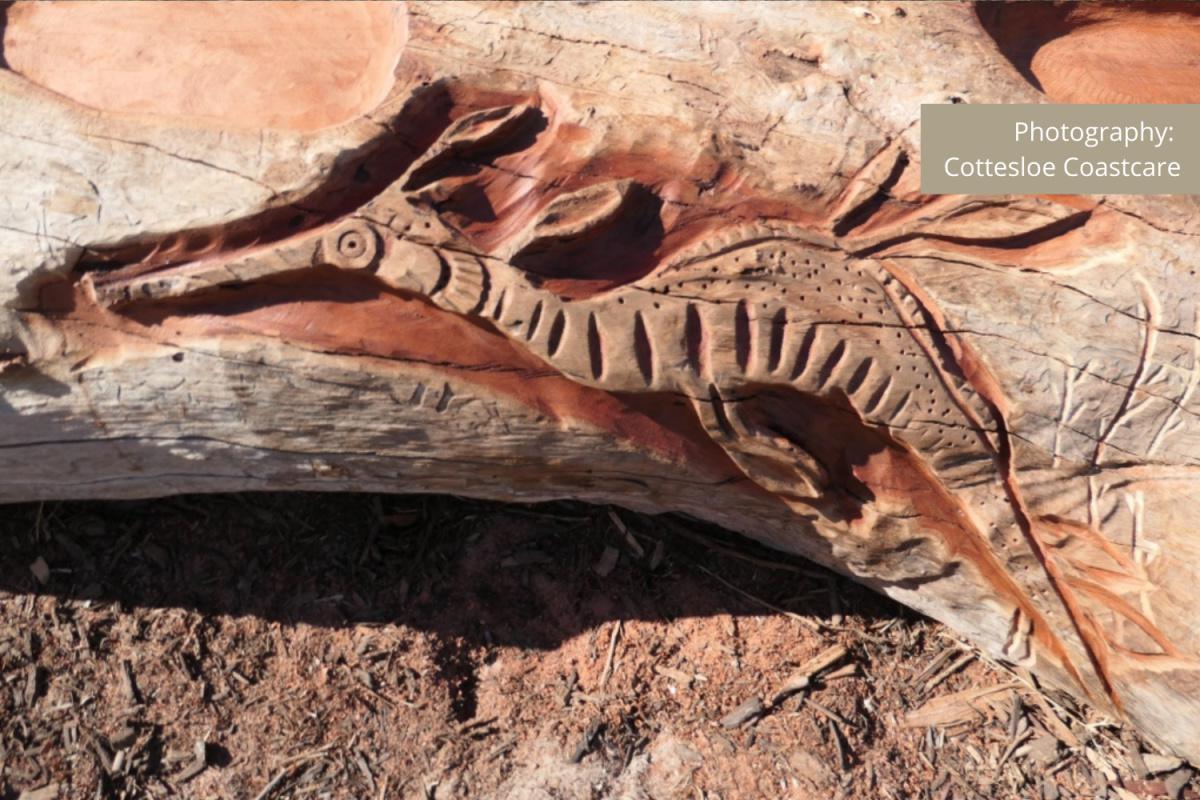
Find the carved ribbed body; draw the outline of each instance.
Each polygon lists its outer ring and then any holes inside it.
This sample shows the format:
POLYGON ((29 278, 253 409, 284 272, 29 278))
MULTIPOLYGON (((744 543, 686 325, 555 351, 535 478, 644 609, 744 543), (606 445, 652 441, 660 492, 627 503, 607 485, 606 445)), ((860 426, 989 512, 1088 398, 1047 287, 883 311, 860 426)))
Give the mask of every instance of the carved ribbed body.
POLYGON ((302 236, 296 243, 209 266, 203 263, 165 278, 153 275, 97 286, 98 296, 113 302, 179 295, 257 275, 326 263, 349 269, 371 269, 391 288, 424 296, 446 311, 484 319, 521 346, 576 382, 609 392, 672 392, 692 398, 709 432, 727 442, 739 436, 723 404, 737 401, 748 386, 787 386, 810 395, 838 399, 864 421, 921 453, 947 488, 957 488, 996 474, 993 412, 967 382, 948 353, 943 332, 915 296, 877 260, 851 258, 799 227, 733 226, 674 256, 645 278, 585 299, 572 300, 540 287, 509 261, 475 254, 458 235, 419 207, 388 197, 369 207, 362 216, 325 231, 314 241, 302 236), (353 247, 344 253, 337 249, 348 241, 353 247))
POLYGON ((895 437, 928 456, 936 471, 952 485, 993 463, 991 411, 952 366, 942 362, 935 329, 919 302, 876 261, 850 258, 776 233, 766 240, 760 236, 710 252, 685 254, 650 277, 591 298, 572 301, 533 285, 522 272, 504 262, 442 251, 448 271, 430 299, 448 310, 479 315, 559 371, 586 385, 617 392, 675 392, 702 402, 719 402, 752 385, 789 385, 802 392, 825 396, 840 394, 868 424, 886 427, 895 437))

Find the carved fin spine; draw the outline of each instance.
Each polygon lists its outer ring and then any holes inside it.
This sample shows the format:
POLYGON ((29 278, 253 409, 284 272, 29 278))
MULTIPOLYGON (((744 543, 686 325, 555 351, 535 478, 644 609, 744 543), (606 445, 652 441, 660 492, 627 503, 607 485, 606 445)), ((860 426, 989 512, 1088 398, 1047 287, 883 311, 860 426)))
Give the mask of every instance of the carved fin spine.
POLYGON ((739 373, 745 374, 750 361, 752 345, 752 330, 750 318, 750 313, 745 300, 740 300, 736 306, 734 320, 735 354, 739 373))
POLYGON ((688 365, 696 375, 703 375, 704 361, 705 332, 701 314, 695 303, 688 302, 685 312, 685 337, 688 361, 688 365))
POLYGON ((474 256, 456 251, 438 251, 449 268, 449 278, 444 288, 433 294, 433 299, 447 309, 462 314, 475 314, 480 312, 486 304, 490 286, 489 273, 480 260, 474 256))
POLYGON ((865 386, 875 364, 874 359, 868 356, 861 361, 847 382, 846 389, 847 394, 853 397, 865 386))
POLYGON ((641 311, 637 311, 634 315, 633 326, 633 346, 634 356, 645 385, 649 387, 654 383, 655 371, 655 350, 651 336, 647 329, 645 320, 641 311))
POLYGON ((768 382, 779 379, 775 374, 783 357, 784 340, 787 330, 787 320, 786 309, 761 302, 756 304, 749 303, 747 309, 749 344, 744 374, 748 380, 768 382))
POLYGON ((818 325, 810 325, 805 332, 794 359, 790 378, 793 383, 799 383, 805 376, 809 370, 810 363, 813 359, 813 355, 818 346, 818 339, 822 327, 818 325))
POLYGON ((765 371, 770 374, 774 374, 778 372, 782 363, 786 340, 788 333, 789 321, 786 307, 781 307, 771 316, 768 328, 768 344, 765 371))
POLYGON ((604 344, 596 314, 593 312, 588 314, 587 333, 587 347, 591 377, 595 380, 601 380, 605 371, 605 363, 604 344))
POLYGON ((556 356, 561 346, 566 329, 566 314, 564 310, 560 308, 556 312, 548 333, 547 348, 548 355, 552 358, 556 356))
POLYGON ((878 385, 870 395, 863 409, 863 414, 869 418, 873 416, 880 407, 887 399, 890 392, 894 384, 894 378, 892 374, 887 374, 882 383, 878 385))
POLYGON ((538 298, 535 303, 527 324, 524 337, 526 341, 532 341, 538 331, 541 322, 544 305, 544 301, 538 298))
POLYGON ((817 375, 816 388, 823 391, 831 382, 835 374, 842 365, 849 350, 849 343, 844 339, 839 339, 833 347, 817 375))

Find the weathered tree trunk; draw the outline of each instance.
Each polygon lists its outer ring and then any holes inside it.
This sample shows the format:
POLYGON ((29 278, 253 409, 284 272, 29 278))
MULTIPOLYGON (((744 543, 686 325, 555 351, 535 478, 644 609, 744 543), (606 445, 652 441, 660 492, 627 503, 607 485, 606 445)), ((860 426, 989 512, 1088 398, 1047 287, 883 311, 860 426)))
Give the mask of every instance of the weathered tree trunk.
POLYGON ((1177 753, 1200 758, 1200 680, 1196 621, 1200 318, 1196 279, 1200 226, 1192 198, 928 197, 917 193, 919 104, 1064 100, 1197 101, 1196 34, 1172 10, 888 4, 249 6, 16 6, 8 9, 0 90, 0 258, 0 501, 259 489, 434 491, 522 501, 564 497, 691 514, 834 567, 953 626, 1001 659, 1030 667, 1041 679, 1124 714, 1177 753))

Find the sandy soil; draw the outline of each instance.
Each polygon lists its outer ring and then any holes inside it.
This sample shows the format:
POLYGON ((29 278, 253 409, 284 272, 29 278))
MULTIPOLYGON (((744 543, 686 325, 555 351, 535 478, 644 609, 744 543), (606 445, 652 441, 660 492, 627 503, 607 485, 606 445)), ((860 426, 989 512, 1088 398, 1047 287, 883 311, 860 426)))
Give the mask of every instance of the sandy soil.
POLYGON ((650 798, 1093 798, 1199 797, 1188 768, 1157 754, 1128 731, 1059 699, 1021 687, 1012 674, 986 663, 943 628, 833 575, 692 521, 632 515, 569 503, 524 508, 437 497, 238 495, 123 503, 84 503, 6 507, 0 532, 0 798, 650 798), (846 653, 814 673, 805 663, 830 650, 846 653))

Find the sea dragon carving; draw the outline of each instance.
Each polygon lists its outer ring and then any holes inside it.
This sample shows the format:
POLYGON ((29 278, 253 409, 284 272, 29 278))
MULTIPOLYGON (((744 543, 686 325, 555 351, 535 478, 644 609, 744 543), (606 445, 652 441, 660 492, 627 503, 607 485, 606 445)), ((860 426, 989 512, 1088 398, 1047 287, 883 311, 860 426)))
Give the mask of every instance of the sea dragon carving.
MULTIPOLYGON (((970 563, 1009 605, 1012 623, 1005 655, 1018 662, 1031 657, 1033 640, 1090 694, 1089 682, 1076 664, 1064 637, 1075 636, 1102 691, 1119 707, 1106 665, 1107 643, 1080 603, 1087 586, 1061 571, 1045 540, 1058 547, 1069 527, 1063 522, 1051 532, 1024 507, 1012 465, 1004 417, 1005 401, 980 361, 948 333, 937 309, 903 270, 883 260, 853 257, 838 248, 834 239, 788 222, 734 225, 672 254, 646 277, 582 300, 563 297, 512 263, 521 252, 571 239, 618 213, 631 191, 627 181, 602 184, 558 197, 502 252, 484 253, 442 219, 426 199, 438 177, 438 161, 506 136, 534 111, 527 105, 481 111, 454 124, 403 176, 356 212, 331 224, 273 244, 160 269, 87 273, 83 282, 97 303, 108 308, 173 298, 286 273, 329 267, 372 275, 392 291, 419 296, 446 312, 477 318, 575 381, 610 392, 676 394, 688 399, 708 433, 749 478, 816 525, 846 523, 862 527, 868 551, 881 549, 888 520, 872 518, 864 507, 851 519, 828 498, 829 466, 808 452, 803 441, 752 412, 757 395, 774 387, 823 400, 884 437, 890 448, 913 457, 904 462, 929 500, 921 511, 940 551, 928 561, 970 563), (1074 631, 1056 630, 1047 617, 1047 598, 1033 599, 1037 583, 1053 587, 1074 631)), ((861 571, 886 580, 921 578, 906 571, 867 554, 861 571)), ((1143 627, 1147 619, 1128 607, 1122 614, 1143 627)))

